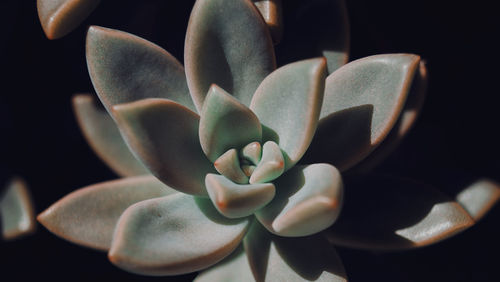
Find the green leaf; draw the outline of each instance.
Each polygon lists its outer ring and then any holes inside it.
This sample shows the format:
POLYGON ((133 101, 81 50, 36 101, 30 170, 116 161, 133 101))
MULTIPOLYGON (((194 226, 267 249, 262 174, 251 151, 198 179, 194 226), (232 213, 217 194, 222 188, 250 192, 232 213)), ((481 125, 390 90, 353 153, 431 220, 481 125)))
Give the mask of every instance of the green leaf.
POLYGON ((212 84, 218 85, 233 95, 244 104, 248 106, 253 94, 263 79, 276 68, 273 45, 268 29, 259 12, 250 0, 234 0, 230 1, 218 0, 197 0, 193 8, 187 30, 184 56, 188 85, 198 110, 201 110, 207 92, 212 84))
POLYGON ((215 170, 204 154, 199 143, 198 130, 199 116, 182 105, 166 99, 145 99, 130 103, 113 106, 114 115, 121 132, 130 148, 149 170, 163 182, 169 186, 184 193, 202 195, 206 195, 204 180, 206 174, 215 170))
POLYGON ((226 218, 219 214, 208 199, 194 197, 180 193, 161 198, 148 200, 135 204, 125 211, 118 222, 109 255, 110 260, 119 267, 131 272, 148 275, 174 275, 192 272, 206 268, 218 262, 231 253, 241 242, 250 222, 248 218, 235 220, 226 218))
POLYGON ((269 203, 275 195, 275 187, 272 183, 254 184, 236 184, 223 176, 214 174, 207 174, 205 181, 208 193, 214 205, 221 214, 229 218, 236 218, 248 216, 252 214, 257 210, 269 203))
POLYGON ((209 160, 213 162, 223 154, 230 149, 235 149, 239 150, 249 143, 256 141, 260 142, 262 137, 262 128, 258 119, 252 111, 218 86, 212 85, 209 90, 202 109, 201 113, 199 130, 200 142, 202 148, 209 160))
POLYGON ((352 62, 340 68, 327 78, 324 99, 318 129, 309 151, 303 161, 307 163, 327 162, 333 164, 341 171, 348 169, 363 159, 370 153, 386 138, 398 119, 405 103, 406 99, 420 60, 418 56, 410 54, 389 54, 366 57, 352 62))
POLYGON ((456 197, 457 202, 462 205, 465 209, 475 221, 477 221, 484 217, 495 205, 500 199, 500 185, 494 181, 486 179, 475 181, 475 182, 468 186, 459 193, 456 197))
POLYGON ((277 143, 285 155, 285 170, 290 168, 300 159, 307 149, 315 133, 323 98, 326 69, 326 62, 324 58, 301 61, 284 66, 270 74, 260 85, 252 99, 250 108, 255 112, 263 127, 263 141, 273 141, 277 143))
POLYGON ((131 176, 145 174, 150 173, 132 154, 124 141, 114 121, 108 113, 104 110, 99 108, 93 96, 89 94, 78 94, 73 97, 73 109, 80 128, 86 140, 97 155, 114 171, 121 176, 131 176))
POLYGON ((283 175, 275 182, 276 190, 276 195, 270 203, 255 213, 258 220, 271 232, 281 236, 294 237, 311 235, 321 231, 327 228, 334 223, 338 216, 342 207, 343 197, 343 183, 339 171, 334 167, 328 164, 314 164, 312 165, 295 167, 283 175))
POLYGON ((86 50, 87 63, 91 80, 98 95, 109 113, 113 105, 131 102, 147 98, 167 98, 183 105, 196 112, 196 110, 189 94, 183 66, 169 53, 160 47, 144 39, 128 33, 116 30, 91 25, 87 33, 86 50))
POLYGON ((34 211, 33 202, 26 184, 21 178, 12 178, 0 195, 0 221, 1 225, 0 228, 2 235, 5 240, 11 240, 28 234, 34 232, 36 228, 36 224, 34 216, 34 211))
POLYGON ((375 167, 389 156, 397 147, 416 122, 424 102, 427 90, 428 78, 425 63, 421 60, 418 71, 414 78, 407 100, 398 120, 384 141, 371 153, 357 165, 352 169, 358 172, 364 172, 369 171, 375 167))
POLYGON ((101 0, 88 0, 84 1, 78 0, 37 0, 37 5, 38 15, 44 31, 46 35, 49 39, 56 39, 64 36, 70 32, 86 19, 89 14, 96 8, 100 1, 101 0))
POLYGON ((77 244, 101 250, 108 250, 110 247, 113 233, 118 220, 122 213, 131 205, 148 199, 160 197, 176 193, 177 191, 167 186, 153 176, 149 175, 147 176, 139 176, 104 182, 79 189, 67 195, 55 203, 38 216, 38 220, 50 231, 60 237, 77 244))

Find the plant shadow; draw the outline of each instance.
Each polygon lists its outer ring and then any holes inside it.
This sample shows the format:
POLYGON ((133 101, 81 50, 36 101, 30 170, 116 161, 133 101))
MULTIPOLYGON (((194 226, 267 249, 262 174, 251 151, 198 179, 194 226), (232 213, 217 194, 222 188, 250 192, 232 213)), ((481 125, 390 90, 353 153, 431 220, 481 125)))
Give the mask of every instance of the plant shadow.
POLYGON ((328 116, 323 118, 319 124, 311 144, 300 162, 303 163, 329 163, 335 166, 342 171, 350 167, 359 161, 371 151, 371 127, 374 108, 370 103, 364 105, 356 106, 333 113, 328 116))

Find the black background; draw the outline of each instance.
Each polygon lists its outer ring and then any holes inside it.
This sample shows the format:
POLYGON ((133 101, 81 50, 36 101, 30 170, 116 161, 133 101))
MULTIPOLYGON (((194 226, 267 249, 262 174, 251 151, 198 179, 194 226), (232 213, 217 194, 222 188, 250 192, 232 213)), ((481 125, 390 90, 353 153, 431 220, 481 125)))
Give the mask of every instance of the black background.
MULTIPOLYGON (((414 178, 431 184, 450 194, 454 194, 462 183, 484 176, 500 181, 500 139, 497 135, 498 125, 498 65, 495 61, 499 50, 492 45, 494 38, 500 34, 495 21, 495 9, 484 1, 469 2, 447 1, 395 1, 347 0, 351 25, 351 60, 374 54, 399 52, 416 53, 427 61, 430 79, 428 94, 420 120, 398 150, 379 168, 380 172, 414 178)), ((93 24, 124 30, 141 36, 162 46, 181 61, 186 26, 193 0, 104 1, 78 29, 62 39, 51 41, 45 38, 38 19, 35 1, 3 0, 0 7, 2 11, 0 57, 2 71, 0 101, 0 179, 2 184, 12 175, 22 176, 30 185, 38 213, 74 189, 116 177, 91 151, 79 131, 71 109, 70 98, 73 93, 92 91, 84 57, 84 41, 87 26, 93 24)), ((479 223, 462 234, 433 246, 401 253, 379 253, 338 248, 351 281, 499 281, 500 227, 500 209, 496 208, 479 223)), ((116 268, 107 261, 106 254, 74 245, 58 238, 38 225, 38 233, 12 242, 0 243, 0 276, 2 281, 45 279, 55 281, 103 279, 111 278, 121 281, 191 281, 195 275, 154 278, 133 275, 116 268)), ((283 0, 289 10, 300 1, 283 0)))

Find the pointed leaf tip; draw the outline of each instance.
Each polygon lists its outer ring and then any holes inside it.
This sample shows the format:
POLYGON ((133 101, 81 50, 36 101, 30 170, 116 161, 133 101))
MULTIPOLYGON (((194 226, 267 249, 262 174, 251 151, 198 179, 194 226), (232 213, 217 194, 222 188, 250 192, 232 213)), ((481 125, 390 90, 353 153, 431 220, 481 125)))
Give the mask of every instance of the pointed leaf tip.
POLYGON ((37 219, 43 225, 50 231, 56 235, 71 242, 88 247, 107 251, 110 247, 113 233, 117 222, 121 214, 132 204, 145 200, 177 193, 177 191, 165 185, 153 176, 149 175, 147 176, 140 176, 118 179, 88 186, 70 193, 55 203, 39 215, 37 219))
POLYGON ((86 42, 86 54, 87 64, 92 83, 100 99, 110 114, 112 105, 131 102, 147 98, 166 98, 181 104, 191 110, 196 111, 188 90, 184 69, 180 62, 169 53, 160 47, 144 39, 126 32, 95 26, 91 26, 88 31, 86 42))
POLYGON ((86 19, 89 14, 96 8, 100 1, 101 0, 88 0, 84 1, 78 0, 37 0, 37 5, 38 15, 43 29, 46 35, 50 39, 56 39, 64 36, 70 32, 86 19))
POLYGON ((278 44, 281 40, 283 33, 283 25, 282 4, 281 0, 251 0, 255 5, 263 17, 270 31, 274 45, 278 44))
POLYGON ((200 195, 206 195, 204 180, 206 174, 214 172, 214 168, 205 156, 200 146, 198 132, 199 116, 187 108, 175 102, 165 99, 146 99, 126 104, 117 105, 113 107, 114 115, 121 132, 131 149, 151 172, 167 185, 184 193, 200 195))

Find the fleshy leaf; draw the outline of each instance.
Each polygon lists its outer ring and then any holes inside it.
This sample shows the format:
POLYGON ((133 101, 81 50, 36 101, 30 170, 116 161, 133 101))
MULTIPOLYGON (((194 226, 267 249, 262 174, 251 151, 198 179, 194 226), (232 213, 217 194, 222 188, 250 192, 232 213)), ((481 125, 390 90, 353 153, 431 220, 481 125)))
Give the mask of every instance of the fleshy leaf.
POLYGON ((456 197, 457 202, 461 204, 474 220, 477 221, 481 219, 500 199, 500 185, 492 180, 484 179, 475 182, 470 185, 466 188, 461 191, 456 197))
POLYGON ((73 104, 74 112, 83 135, 94 151, 110 168, 118 174, 124 177, 145 174, 150 173, 132 154, 123 139, 115 123, 111 117, 106 111, 99 109, 93 96, 88 94, 80 94, 73 97, 73 104))
POLYGON ((38 220, 49 230, 56 235, 74 243, 101 250, 107 250, 110 248, 113 232, 120 216, 131 205, 144 200, 166 196, 178 192, 158 180, 153 176, 149 175, 118 179, 120 180, 109 181, 85 187, 75 191, 67 195, 55 203, 38 216, 38 220))
POLYGON ((344 0, 309 0, 307 1, 297 1, 294 3, 286 0, 286 5, 291 5, 290 11, 294 11, 290 14, 287 14, 284 18, 284 36, 282 42, 277 46, 278 62, 281 65, 313 57, 324 56, 327 60, 327 71, 329 75, 340 67, 348 62, 350 43, 350 30, 347 10, 346 5, 344 0))
POLYGON ((87 63, 91 80, 98 95, 105 107, 110 112, 112 105, 131 102, 147 98, 167 98, 183 105, 196 112, 196 110, 189 94, 183 66, 169 53, 160 47, 144 39, 128 33, 116 30, 91 25, 87 34, 86 49, 87 63))
POLYGON ((214 166, 219 173, 223 175, 230 180, 236 183, 243 184, 248 183, 248 176, 241 170, 239 159, 238 152, 234 149, 229 150, 221 156, 214 162, 214 166))
POLYGON ((204 180, 206 174, 214 171, 212 164, 207 160, 199 144, 198 131, 199 116, 182 105, 166 99, 145 99, 139 101, 126 104, 117 105, 113 107, 115 119, 127 143, 134 153, 152 173, 169 186, 184 193, 206 195, 204 180))
POLYGON ((260 161, 253 171, 249 181, 251 184, 268 182, 273 180, 280 176, 284 171, 285 166, 284 165, 285 161, 282 152, 279 147, 274 141, 269 141, 264 144, 263 149, 262 157, 260 161))
POLYGON ((236 184, 223 176, 214 174, 207 174, 205 181, 208 193, 214 205, 220 213, 229 218, 236 218, 248 216, 252 214, 257 210, 269 203, 273 198, 275 194, 275 187, 272 183, 254 184, 236 184))
POLYGON ((260 143, 258 142, 252 142, 245 146, 241 151, 241 157, 249 161, 254 165, 256 165, 260 162, 262 154, 262 148, 260 143))
POLYGON ((363 249, 381 249, 385 250, 404 249, 425 246, 442 240, 452 236, 471 226, 474 222, 465 210, 457 203, 436 190, 416 182, 400 179, 378 176, 369 176, 365 177, 358 176, 346 182, 345 199, 346 199, 342 213, 337 221, 326 233, 330 241, 337 245, 363 249))
POLYGON ((322 104, 326 71, 326 62, 323 58, 302 61, 283 66, 268 76, 260 85, 252 99, 250 108, 255 112, 263 127, 263 141, 270 140, 276 142, 284 153, 285 157, 285 169, 289 169, 300 159, 307 149, 315 133, 322 104))
POLYGON ((212 84, 218 85, 233 95, 248 107, 253 94, 263 79, 276 68, 273 45, 268 29, 259 12, 250 0, 234 0, 230 1, 218 0, 197 0, 193 8, 187 30, 184 56, 188 85, 197 109, 201 110, 207 92, 212 84))
POLYGON ((86 19, 89 14, 96 8, 100 1, 101 0, 87 0, 83 1, 79 0, 37 0, 37 5, 38 15, 44 31, 46 35, 49 39, 56 39, 64 36, 70 32, 86 19))
POLYGON ((194 280, 194 282, 232 282, 236 281, 245 282, 253 282, 255 281, 252 274, 248 261, 247 257, 241 244, 232 254, 217 264, 210 268, 201 272, 194 280))
POLYGON ((428 78, 425 64, 422 60, 420 63, 419 70, 415 76, 405 105, 399 118, 399 119, 384 141, 371 153, 357 165, 352 169, 358 172, 365 172, 371 170, 388 157, 397 147, 413 126, 416 121, 424 102, 427 90, 428 78))
POLYGON ((231 253, 240 243, 247 230, 250 220, 247 218, 235 220, 226 218, 219 214, 208 199, 194 197, 180 193, 161 198, 144 201, 136 204, 127 209, 121 217, 116 228, 109 256, 110 260, 119 267, 131 272, 148 275, 173 275, 191 272, 206 268, 218 262, 231 253))
POLYGON ((314 164, 306 166, 297 166, 281 176, 275 183, 276 189, 276 195, 270 203, 255 213, 258 220, 272 233, 282 236, 290 237, 307 236, 321 231, 327 228, 334 223, 338 216, 342 207, 343 197, 343 184, 341 176, 338 170, 334 167, 328 164, 314 164))
POLYGON ((36 225, 32 200, 26 184, 21 178, 13 178, 7 185, 0 195, 0 219, 2 236, 6 240, 11 240, 31 233, 35 231, 36 225))
POLYGON ((241 168, 244 173, 249 177, 252 175, 255 170, 256 166, 255 165, 243 164, 242 166, 241 164, 241 168))
POLYGON ((199 130, 200 142, 202 148, 209 160, 213 162, 224 153, 230 149, 235 149, 239 150, 249 143, 256 141, 260 142, 262 137, 262 128, 258 119, 252 111, 218 86, 212 85, 209 90, 202 109, 201 113, 199 130))
POLYGON ((271 234, 256 221, 251 227, 244 240, 244 246, 252 272, 256 281, 284 281, 291 282, 314 281, 324 281, 347 282, 347 277, 343 265, 333 246, 323 236, 319 235, 300 238, 288 238, 276 236, 271 234))
POLYGON ((336 166, 340 171, 344 171, 356 164, 363 159, 377 147, 387 136, 399 117, 407 96, 420 60, 418 56, 410 54, 389 54, 366 57, 352 62, 340 68, 327 78, 324 99, 317 132, 308 152, 303 161, 307 163, 328 162, 336 166))
POLYGON ((282 4, 281 0, 252 0, 255 5, 263 17, 270 31, 274 44, 278 44, 281 40, 283 31, 282 4))

